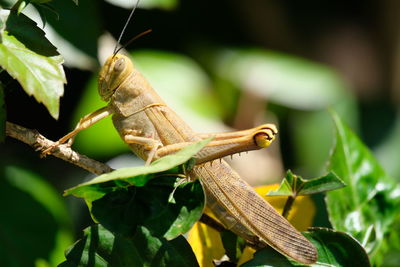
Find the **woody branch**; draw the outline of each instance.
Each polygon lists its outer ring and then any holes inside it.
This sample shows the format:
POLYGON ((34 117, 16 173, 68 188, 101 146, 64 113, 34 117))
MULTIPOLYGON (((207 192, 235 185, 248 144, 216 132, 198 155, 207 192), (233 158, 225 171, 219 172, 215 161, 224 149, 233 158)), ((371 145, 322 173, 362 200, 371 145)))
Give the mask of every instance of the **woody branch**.
MULTIPOLYGON (((52 155, 63 160, 82 168, 94 174, 98 175, 112 171, 113 169, 107 165, 80 154, 73 150, 67 145, 59 145, 52 153, 52 155)), ((35 149, 45 149, 53 145, 54 142, 46 138, 42 135, 36 130, 26 128, 10 122, 6 122, 6 135, 13 138, 21 141, 29 145, 35 149)))

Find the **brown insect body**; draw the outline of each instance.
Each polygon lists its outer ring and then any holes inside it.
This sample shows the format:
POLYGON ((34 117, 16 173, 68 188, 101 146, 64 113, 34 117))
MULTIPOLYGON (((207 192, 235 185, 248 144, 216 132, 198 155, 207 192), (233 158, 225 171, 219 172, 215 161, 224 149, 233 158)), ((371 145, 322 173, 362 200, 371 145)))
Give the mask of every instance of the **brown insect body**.
MULTIPOLYGON (((194 142, 202 139, 171 109, 167 106, 141 74, 135 69, 129 58, 118 54, 109 58, 100 72, 99 83, 99 92, 103 100, 110 101, 109 106, 113 114, 113 122, 122 139, 128 143, 133 152, 145 160, 154 152, 175 144, 194 142)), ((250 242, 268 244, 280 252, 302 263, 309 264, 316 262, 317 258, 316 250, 312 244, 292 226, 268 203, 251 188, 224 160, 210 163, 206 162, 194 167, 190 174, 194 178, 199 178, 205 190, 208 206, 226 227, 250 242)))

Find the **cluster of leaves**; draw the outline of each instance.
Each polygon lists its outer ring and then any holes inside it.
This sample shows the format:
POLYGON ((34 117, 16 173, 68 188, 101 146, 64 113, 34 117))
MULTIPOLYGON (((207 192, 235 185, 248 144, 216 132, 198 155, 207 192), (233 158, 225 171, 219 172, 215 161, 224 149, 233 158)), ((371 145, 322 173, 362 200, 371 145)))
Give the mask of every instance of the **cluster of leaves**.
MULTIPOLYGON (((92 266, 198 266, 197 261, 189 244, 183 236, 201 216, 205 202, 200 182, 180 182, 182 174, 192 167, 191 157, 205 145, 206 141, 193 145, 175 155, 162 158, 148 167, 120 169, 67 190, 65 194, 84 198, 96 224, 84 230, 84 236, 66 251, 66 259, 60 266, 82 265, 92 266)), ((319 256, 317 266, 368 266, 370 261, 375 265, 379 265, 384 261, 386 253, 391 250, 398 250, 399 233, 391 230, 399 224, 399 187, 383 170, 366 147, 350 129, 334 114, 333 119, 336 131, 336 143, 328 161, 327 176, 306 180, 289 172, 278 190, 269 194, 289 196, 283 213, 290 213, 290 207, 296 204, 296 196, 326 192, 326 204, 333 229, 314 228, 303 234, 316 246, 319 256)), ((341 97, 344 92, 338 81, 329 70, 297 59, 280 57, 276 52, 230 50, 221 52, 214 72, 225 90, 230 90, 228 84, 242 84, 259 95, 279 104, 302 109, 310 107, 308 95, 312 94, 322 101, 312 101, 324 106, 341 97), (284 87, 291 92, 294 85, 282 75, 289 75, 312 81, 312 84, 303 84, 302 94, 288 98, 288 93, 281 90, 282 80, 286 83, 284 87), (268 80, 269 86, 265 91, 262 73, 273 73, 274 81, 268 80), (327 88, 328 93, 318 95, 318 88, 327 84, 334 88, 327 88), (319 71, 319 79, 307 79, 303 77, 319 71)), ((0 66, 19 82, 27 93, 34 96, 37 101, 44 104, 54 118, 58 117, 59 99, 62 95, 65 76, 61 65, 63 61, 56 49, 45 37, 37 24, 20 12, 28 3, 32 3, 40 10, 48 7, 47 1, 18 1, 11 10, 0 9, 0 66)), ((53 217, 62 224, 68 221, 65 209, 53 192, 30 175, 13 168, 4 168, 4 176, 9 182, 3 186, 12 189, 17 188, 26 193, 22 196, 35 200, 32 205, 44 202, 48 207, 49 224, 37 228, 39 232, 53 229, 59 237, 55 244, 45 240, 45 246, 32 251, 39 254, 26 256, 27 262, 20 263, 27 265, 39 258, 48 259, 47 254, 51 246, 56 247, 52 252, 49 262, 54 265, 62 258, 59 254, 72 240, 65 234, 68 225, 56 230, 51 221, 53 217), (36 194, 33 188, 38 188, 47 194, 36 194)), ((242 266, 300 266, 271 249, 265 249, 256 253, 253 258, 242 266)), ((234 258, 237 252, 232 242, 224 242, 226 254, 234 258)), ((165 54, 146 53, 147 58, 168 61, 165 54)), ((4 136, 5 112, 0 110, 0 137, 4 136)), ((4 106, 4 93, 0 86, 0 109, 4 106)), ((14 242, 19 242, 19 233, 12 233, 14 242)), ((187 103, 193 108, 193 101, 186 99, 181 103, 187 103)), ((224 101, 228 111, 232 101, 224 101)), ((7 195, 1 195, 5 199, 0 203, 7 203, 7 195)), ((140 62, 142 54, 138 53, 136 60, 140 62)), ((182 65, 191 63, 181 58, 182 65)), ((24 252, 31 250, 24 247, 20 250, 24 252)), ((171 68, 160 66, 164 69, 176 69, 176 66, 171 68)), ((306 133, 311 140, 316 137, 306 133)), ((24 207, 39 212, 37 208, 24 207)), ((307 128, 309 132, 321 133, 307 128)))
MULTIPOLYGON (((64 71, 62 67, 63 60, 57 51, 56 47, 51 44, 45 37, 44 32, 39 28, 35 22, 21 13, 19 13, 23 4, 20 3, 10 10, 0 9, 0 64, 1 68, 7 71, 14 79, 18 80, 25 91, 28 95, 33 95, 37 101, 44 104, 52 116, 57 119, 59 115, 59 100, 64 91, 63 87, 66 82, 64 71)), ((44 1, 32 1, 38 4, 44 1)))
POLYGON ((199 182, 181 183, 179 176, 186 169, 190 168, 191 157, 201 149, 209 140, 192 145, 172 156, 167 156, 154 162, 148 167, 123 168, 107 174, 102 175, 88 182, 67 190, 66 194, 72 194, 85 199, 95 220, 100 223, 85 230, 85 236, 71 248, 67 252, 67 261, 60 266, 72 264, 93 266, 99 264, 118 266, 195 266, 196 259, 188 243, 182 235, 187 232, 200 217, 203 211, 205 202, 203 191, 199 182))

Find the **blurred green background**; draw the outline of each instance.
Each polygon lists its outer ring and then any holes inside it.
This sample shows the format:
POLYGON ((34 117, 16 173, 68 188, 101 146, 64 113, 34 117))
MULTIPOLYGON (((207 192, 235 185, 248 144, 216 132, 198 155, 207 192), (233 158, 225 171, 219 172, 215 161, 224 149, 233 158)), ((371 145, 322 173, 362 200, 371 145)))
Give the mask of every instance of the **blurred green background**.
MULTIPOLYGON (((234 0, 208 1, 142 0, 122 39, 123 44, 140 32, 151 28, 154 32, 137 40, 127 48, 136 66, 165 100, 198 132, 209 132, 248 128, 264 123, 277 123, 280 137, 270 149, 233 157, 232 165, 253 185, 279 182, 287 168, 304 177, 313 177, 322 174, 333 142, 333 130, 328 108, 334 108, 373 151, 389 174, 399 181, 400 119, 398 108, 400 101, 400 80, 398 76, 400 64, 399 21, 400 1, 322 1, 234 0)), ((65 69, 68 83, 61 101, 60 118, 56 122, 43 106, 25 94, 18 84, 4 72, 0 73, 4 88, 8 121, 36 130, 54 141, 71 130, 82 116, 104 106, 97 93, 97 73, 104 59, 110 55, 134 1, 114 0, 103 1, 81 0, 77 7, 71 0, 51 2, 59 17, 49 11, 45 28, 48 37, 65 59, 65 69)), ((29 233, 20 233, 22 240, 36 231, 47 232, 50 240, 43 240, 44 245, 33 251, 26 263, 46 264, 37 257, 56 262, 61 253, 91 221, 83 202, 72 197, 62 198, 62 191, 88 178, 88 173, 56 158, 40 159, 33 148, 7 137, 0 145, 0 163, 2 179, 1 206, 10 208, 8 203, 27 208, 30 212, 24 223, 38 225, 29 233), (22 173, 30 184, 16 182, 10 178, 14 172, 22 173), (44 191, 53 197, 55 207, 43 204, 44 191), (23 203, 29 200, 33 207, 28 208, 23 203)), ((73 149, 103 162, 113 159, 113 166, 140 164, 131 154, 112 127, 111 120, 108 119, 79 134, 73 149)), ((2 218, 1 228, 15 226, 15 218, 8 216, 2 218)), ((43 25, 34 8, 27 8, 24 13, 43 25)), ((5 8, 15 2, 1 0, 0 4, 5 8)), ((316 225, 327 224, 326 220, 317 218, 316 225)), ((1 229, 0 239, 7 240, 1 229)), ((15 248, 16 255, 23 249, 15 248)))

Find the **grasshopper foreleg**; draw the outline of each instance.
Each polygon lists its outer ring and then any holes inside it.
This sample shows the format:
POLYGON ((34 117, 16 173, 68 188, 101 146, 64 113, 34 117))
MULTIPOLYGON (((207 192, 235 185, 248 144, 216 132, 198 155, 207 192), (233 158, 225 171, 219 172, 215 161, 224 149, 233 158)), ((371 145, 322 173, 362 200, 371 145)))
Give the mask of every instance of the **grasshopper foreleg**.
POLYGON ((41 152, 41 156, 44 156, 51 153, 51 151, 62 144, 66 143, 68 140, 68 146, 71 146, 76 135, 76 134, 85 129, 91 126, 114 112, 110 106, 105 107, 101 108, 81 118, 75 129, 61 138, 52 145, 41 152))

